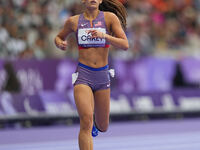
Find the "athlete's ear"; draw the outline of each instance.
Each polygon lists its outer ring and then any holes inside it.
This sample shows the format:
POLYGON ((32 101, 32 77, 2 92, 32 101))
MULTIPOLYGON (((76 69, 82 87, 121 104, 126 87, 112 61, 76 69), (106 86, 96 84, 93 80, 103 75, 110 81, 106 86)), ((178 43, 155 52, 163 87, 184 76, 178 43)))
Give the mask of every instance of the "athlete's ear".
POLYGON ((103 1, 104 0, 100 0, 100 5, 103 1))

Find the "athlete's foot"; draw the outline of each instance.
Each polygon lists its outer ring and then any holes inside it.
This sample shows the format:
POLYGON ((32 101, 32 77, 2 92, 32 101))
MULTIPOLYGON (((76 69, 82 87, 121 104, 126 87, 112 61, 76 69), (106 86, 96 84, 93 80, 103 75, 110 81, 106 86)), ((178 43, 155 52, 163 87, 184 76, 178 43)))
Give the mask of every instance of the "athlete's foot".
POLYGON ((95 125, 93 125, 92 132, 92 136, 94 137, 98 136, 98 132, 99 132, 97 128, 96 129, 95 125))

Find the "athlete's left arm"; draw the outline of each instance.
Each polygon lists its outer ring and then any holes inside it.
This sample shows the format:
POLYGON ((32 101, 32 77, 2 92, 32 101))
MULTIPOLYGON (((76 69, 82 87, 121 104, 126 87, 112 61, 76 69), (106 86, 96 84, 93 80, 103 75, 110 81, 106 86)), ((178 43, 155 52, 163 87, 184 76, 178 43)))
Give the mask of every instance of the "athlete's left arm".
POLYGON ((111 31, 114 36, 113 36, 106 34, 105 35, 106 40, 107 40, 115 47, 120 48, 126 50, 129 48, 129 44, 125 33, 117 16, 113 13, 107 12, 106 16, 105 14, 106 22, 107 20, 110 26, 111 31))
POLYGON ((110 34, 105 34, 97 30, 90 30, 89 33, 91 33, 93 37, 105 38, 107 41, 115 47, 126 50, 129 48, 129 44, 125 33, 117 16, 113 13, 109 12, 105 12, 105 20, 107 25, 110 29, 114 36, 108 35, 110 34))

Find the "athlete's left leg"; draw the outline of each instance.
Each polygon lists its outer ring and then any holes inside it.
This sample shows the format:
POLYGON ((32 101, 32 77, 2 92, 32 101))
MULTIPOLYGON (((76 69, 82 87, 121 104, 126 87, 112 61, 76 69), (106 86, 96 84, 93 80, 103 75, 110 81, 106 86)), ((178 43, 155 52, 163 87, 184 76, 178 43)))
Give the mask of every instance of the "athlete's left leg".
POLYGON ((109 122, 110 104, 110 88, 108 89, 103 90, 99 90, 95 92, 94 93, 94 108, 95 120, 96 126, 101 132, 105 132, 108 128, 109 122))

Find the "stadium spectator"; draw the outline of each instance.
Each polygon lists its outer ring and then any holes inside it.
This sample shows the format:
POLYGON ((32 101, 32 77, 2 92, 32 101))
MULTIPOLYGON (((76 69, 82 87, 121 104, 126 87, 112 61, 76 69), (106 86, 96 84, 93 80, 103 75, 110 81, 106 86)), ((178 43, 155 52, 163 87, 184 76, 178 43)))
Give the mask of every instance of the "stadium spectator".
MULTIPOLYGON (((124 59, 133 59, 134 57, 138 57, 152 55, 168 55, 176 57, 176 55, 189 55, 198 56, 200 52, 199 50, 200 44, 200 0, 167 0, 169 1, 161 0, 119 0, 127 7, 128 15, 128 21, 127 36, 129 37, 130 49, 128 53, 124 54, 118 51, 112 51, 112 56, 125 55, 124 59)), ((69 0, 65 1, 61 0, 4 0, 0 2, 0 57, 3 58, 7 57, 16 58, 18 57, 23 58, 34 58, 41 59, 51 57, 55 58, 56 57, 61 58, 69 55, 77 58, 77 53, 75 50, 77 45, 71 40, 76 36, 71 36, 69 40, 70 42, 69 50, 65 52, 57 52, 53 43, 53 39, 60 28, 60 24, 63 25, 65 20, 70 16, 80 13, 82 11, 82 7, 79 2, 79 0, 69 0)))

